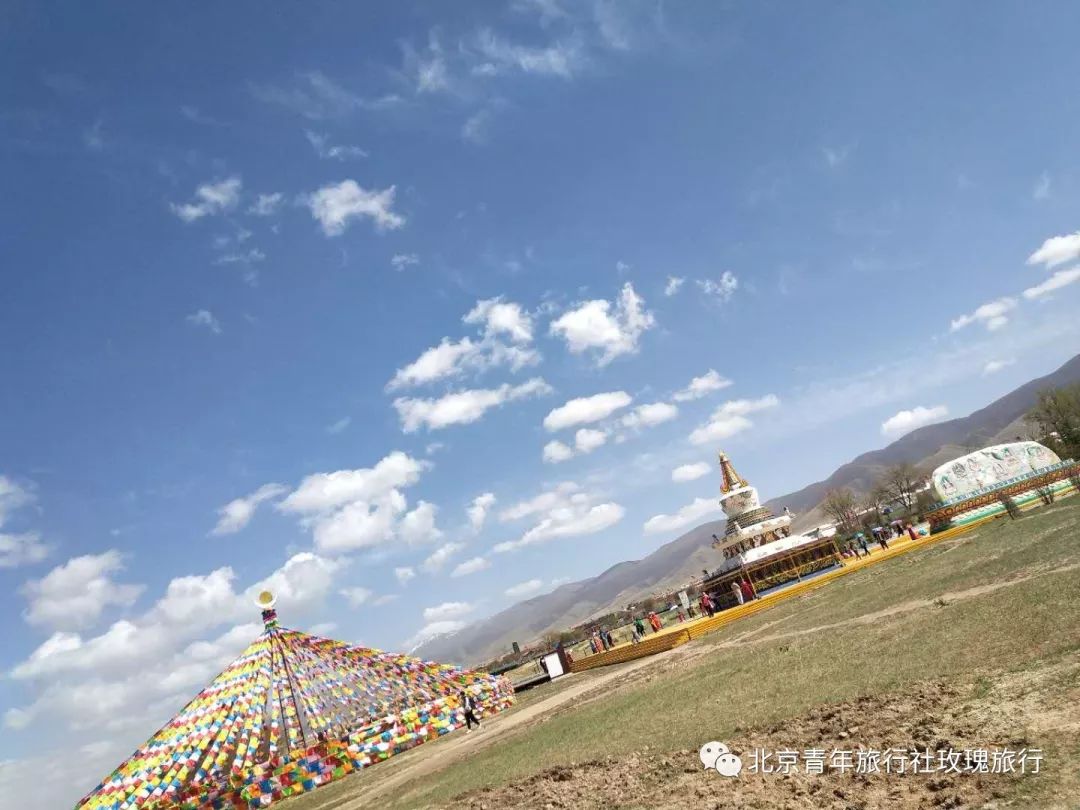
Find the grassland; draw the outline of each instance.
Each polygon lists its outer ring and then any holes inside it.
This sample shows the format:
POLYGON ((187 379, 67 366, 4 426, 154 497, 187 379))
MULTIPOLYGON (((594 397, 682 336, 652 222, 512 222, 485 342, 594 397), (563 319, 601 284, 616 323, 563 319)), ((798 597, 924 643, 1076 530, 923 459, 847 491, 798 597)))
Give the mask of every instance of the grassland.
MULTIPOLYGON (((1043 774, 1015 780, 924 787, 926 795, 964 807, 992 801, 1021 806, 1070 806, 1068 796, 1080 793, 1080 713, 1074 708, 1080 695, 1080 497, 1031 512, 1018 521, 999 520, 964 535, 851 574, 819 590, 730 625, 716 633, 628 671, 626 677, 592 676, 604 686, 464 754, 445 758, 438 771, 402 781, 378 800, 391 809, 436 806, 699 806, 692 799, 703 783, 695 752, 704 741, 716 739, 748 747, 754 741, 776 747, 849 736, 847 729, 831 727, 837 712, 858 719, 844 722, 885 742, 912 737, 918 725, 940 726, 938 733, 975 744, 1014 739, 1047 751, 1043 774)), ((374 772, 347 779, 333 797, 315 794, 293 805, 295 809, 364 807, 366 793, 383 779, 374 772)), ((819 786, 786 785, 788 806, 846 806, 852 790, 866 793, 851 806, 876 806, 873 791, 898 789, 880 784, 835 788, 848 798, 798 796, 819 786)), ((770 806, 770 786, 745 783, 727 800, 736 806, 770 806)), ((442 741, 401 757, 399 770, 437 754, 442 741)), ((922 793, 881 796, 893 806, 922 807, 922 793)), ((584 675, 551 686, 565 688, 584 675)))

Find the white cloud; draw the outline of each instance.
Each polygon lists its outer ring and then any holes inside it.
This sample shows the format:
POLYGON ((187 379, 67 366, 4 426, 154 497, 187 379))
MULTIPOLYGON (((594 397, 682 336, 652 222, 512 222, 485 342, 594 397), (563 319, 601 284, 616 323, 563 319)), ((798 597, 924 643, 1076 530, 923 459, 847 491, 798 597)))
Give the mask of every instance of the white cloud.
POLYGON ((405 56, 407 69, 414 79, 417 93, 435 93, 448 89, 451 85, 449 72, 444 51, 435 33, 431 32, 429 36, 427 48, 423 53, 417 53, 410 43, 405 45, 405 56))
POLYGON ((190 325, 200 328, 205 328, 214 334, 221 334, 222 328, 217 318, 209 311, 209 310, 201 309, 186 316, 185 319, 190 325))
POLYGON ((1012 297, 1003 297, 982 305, 972 313, 963 315, 951 321, 950 326, 950 331, 956 331, 976 322, 983 324, 988 331, 994 331, 1008 324, 1008 313, 1017 307, 1017 301, 1012 297))
POLYGON ((946 406, 940 405, 931 407, 918 406, 909 410, 901 410, 883 422, 881 426, 881 433, 886 436, 898 437, 908 433, 917 428, 944 420, 948 415, 948 410, 946 406))
POLYGON ((673 515, 661 514, 651 517, 644 523, 643 530, 648 533, 672 532, 696 524, 706 517, 713 514, 721 509, 717 500, 709 498, 696 498, 691 503, 682 507, 673 515))
POLYGON ((670 297, 677 294, 685 282, 685 278, 682 277, 668 276, 664 291, 664 295, 670 297))
POLYGON ((470 324, 483 324, 486 337, 506 335, 515 342, 522 343, 532 342, 533 336, 533 324, 531 316, 518 303, 505 301, 502 296, 478 301, 472 310, 463 317, 463 322, 470 324))
POLYGON ((415 508, 403 517, 398 532, 400 539, 409 545, 418 545, 435 542, 442 538, 443 532, 436 527, 435 522, 437 507, 433 504, 420 500, 415 508))
POLYGON ((568 460, 576 455, 588 454, 602 446, 607 442, 609 435, 606 431, 586 428, 582 428, 575 432, 575 442, 573 448, 559 441, 548 442, 543 449, 543 460, 547 463, 558 463, 568 460))
POLYGON ((339 183, 327 185, 302 199, 311 211, 312 215, 320 224, 325 235, 332 237, 342 235, 351 220, 367 217, 373 221, 377 230, 397 229, 405 225, 405 218, 392 211, 396 190, 395 186, 373 191, 365 190, 350 178, 339 183))
POLYGON ((639 339, 642 333, 655 326, 655 319, 651 312, 644 309, 644 301, 634 290, 631 283, 627 282, 622 288, 613 312, 612 302, 601 299, 582 302, 553 321, 549 328, 550 333, 563 339, 571 353, 583 353, 593 349, 598 353, 597 364, 602 367, 620 355, 637 353, 639 339))
POLYGON ((255 622, 239 623, 259 615, 252 601, 255 592, 267 586, 279 594, 279 608, 294 618, 319 606, 331 589, 333 575, 342 565, 309 553, 295 555, 270 576, 240 593, 233 589, 234 576, 230 568, 174 579, 154 606, 138 618, 118 620, 97 636, 85 637, 76 632, 57 631, 10 671, 10 678, 31 682, 37 699, 28 706, 8 709, 5 723, 25 728, 39 722, 70 740, 72 765, 76 768, 103 751, 102 735, 118 742, 117 750, 108 752, 109 763, 94 763, 94 774, 81 774, 85 783, 68 787, 74 796, 132 748, 148 729, 161 726, 197 689, 205 685, 259 635, 263 627, 255 622), (80 747, 79 736, 92 735, 93 741, 80 747))
POLYGON ((35 499, 33 492, 28 488, 16 483, 13 479, 0 474, 0 528, 2 528, 13 513, 18 510, 33 503, 35 499))
POLYGON ((300 515, 304 526, 311 529, 316 549, 337 553, 387 544, 396 540, 405 543, 416 543, 442 535, 434 526, 434 506, 422 501, 409 513, 407 501, 401 490, 414 484, 431 463, 415 459, 399 451, 393 451, 371 468, 347 470, 309 475, 277 507, 280 511, 300 515))
POLYGON ((373 591, 367 588, 357 586, 340 590, 340 593, 352 608, 357 608, 370 601, 374 595, 373 591))
POLYGON ((1037 180, 1032 192, 1032 198, 1036 201, 1041 201, 1049 198, 1051 194, 1051 178, 1049 174, 1044 171, 1037 180))
POLYGON ((534 595, 542 590, 544 586, 543 580, 536 578, 513 585, 505 590, 505 595, 513 599, 520 599, 534 595))
POLYGON ((0 532, 0 569, 17 567, 39 562, 48 557, 49 549, 40 539, 40 535, 35 532, 27 532, 17 534, 0 532))
POLYGON ((1056 271, 1050 278, 1040 284, 1023 290, 1023 297, 1028 300, 1035 300, 1047 296, 1053 292, 1080 280, 1080 266, 1066 270, 1056 271))
POLYGON ((323 159, 327 159, 343 161, 351 159, 368 157, 368 153, 358 146, 344 145, 334 145, 330 143, 328 137, 306 129, 305 134, 317 156, 323 159))
POLYGON ((277 212, 284 200, 284 195, 278 191, 274 193, 259 194, 254 203, 248 208, 248 213, 257 216, 270 216, 277 212))
POLYGON ((0 474, 0 569, 17 567, 42 561, 48 556, 49 549, 41 540, 38 532, 22 532, 17 534, 3 531, 6 525, 14 513, 34 502, 35 497, 31 489, 23 486, 6 476, 0 474))
POLYGON ((577 425, 593 423, 605 419, 616 411, 629 405, 632 401, 632 397, 624 391, 614 391, 571 400, 549 412, 543 421, 543 425, 550 433, 577 425))
POLYGON ((494 114, 491 109, 482 109, 467 118, 462 126, 461 135, 463 139, 473 144, 482 145, 487 143, 494 114))
POLYGON ((403 100, 398 96, 391 94, 371 99, 357 96, 320 71, 308 71, 297 74, 294 81, 287 86, 253 85, 250 89, 253 95, 261 101, 281 106, 311 120, 319 120, 343 116, 356 110, 382 110, 398 104, 403 100))
POLYGON ((729 271, 724 271, 718 281, 709 279, 696 281, 699 289, 705 294, 713 298, 720 303, 728 303, 737 290, 739 285, 737 277, 729 271))
POLYGON ((499 515, 499 521, 504 522, 511 522, 556 508, 573 494, 580 491, 580 486, 574 482, 568 481, 559 484, 554 488, 547 490, 528 500, 519 502, 503 510, 499 515))
POLYGON ((415 570, 411 567, 398 567, 394 569, 394 574, 400 585, 405 585, 416 576, 415 570))
POLYGON ((578 453, 587 454, 600 447, 606 443, 608 437, 606 432, 594 429, 582 428, 575 432, 575 447, 578 453))
POLYGON ((459 619, 471 613, 475 610, 475 606, 466 602, 448 601, 435 606, 426 608, 423 612, 423 619, 427 622, 445 621, 452 619, 459 619))
POLYGON ((983 375, 985 376, 993 374, 1004 369, 1005 368, 1014 364, 1015 360, 1010 359, 1008 360, 991 360, 986 363, 983 369, 983 375))
POLYGON ((316 548, 326 553, 342 553, 389 544, 396 538, 399 524, 407 509, 407 500, 398 490, 393 490, 372 500, 357 500, 315 520, 313 524, 313 538, 316 548))
POLYGON ((171 209, 179 218, 188 223, 193 222, 206 216, 214 215, 232 210, 238 203, 242 186, 241 179, 235 176, 219 182, 204 184, 196 189, 194 202, 179 204, 171 204, 171 209))
POLYGON ((535 48, 511 43, 498 36, 489 29, 483 29, 477 37, 477 48, 485 61, 474 69, 474 74, 491 75, 512 70, 518 70, 527 74, 554 76, 569 79, 583 58, 580 44, 575 41, 560 42, 547 47, 535 48))
POLYGON ((479 572, 490 568, 492 563, 483 557, 474 557, 457 565, 451 573, 451 577, 457 578, 479 572))
POLYGON ((455 343, 445 336, 439 345, 426 350, 414 361, 403 368, 397 370, 394 377, 387 385, 387 390, 393 390, 408 386, 420 385, 432 382, 448 377, 460 375, 466 366, 465 361, 475 356, 478 351, 478 346, 468 336, 455 343))
POLYGON ((687 387, 675 393, 672 398, 677 402, 692 401, 732 385, 732 381, 725 378, 714 370, 710 369, 703 375, 693 378, 687 387))
POLYGON ((517 386, 504 384, 494 389, 476 389, 454 392, 435 399, 411 398, 397 398, 393 403, 405 433, 412 433, 423 427, 429 430, 438 430, 454 425, 476 422, 489 410, 511 401, 549 394, 553 389, 541 378, 534 378, 517 386))
POLYGON ((394 378, 387 385, 387 390, 420 385, 463 375, 466 371, 482 371, 493 367, 506 366, 515 372, 526 366, 534 365, 540 361, 540 354, 528 345, 532 340, 532 318, 518 303, 504 301, 501 297, 481 301, 463 318, 463 322, 482 327, 482 335, 479 341, 466 337, 456 342, 445 336, 439 344, 424 351, 415 361, 396 371, 394 378), (499 339, 505 334, 513 343, 509 345, 499 339))
POLYGON ((621 420, 622 426, 629 429, 636 429, 655 426, 674 419, 679 415, 677 406, 663 402, 657 402, 638 406, 629 413, 623 416, 621 420))
POLYGON ((673 482, 681 483, 696 480, 708 474, 711 470, 710 464, 703 462, 688 464, 677 467, 672 471, 671 478, 673 482))
POLYGON ((496 501, 496 496, 490 492, 486 492, 474 498, 467 510, 467 515, 470 525, 475 532, 479 532, 483 527, 486 521, 487 516, 496 501))
POLYGON ((1074 233, 1048 238, 1027 260, 1027 265, 1043 264, 1046 269, 1051 269, 1061 264, 1080 258, 1080 230, 1074 233))
POLYGON ((412 253, 408 254, 396 254, 391 257, 391 265, 395 271, 401 272, 408 268, 419 264, 420 260, 417 254, 412 253))
POLYGON ((725 402, 715 410, 708 422, 695 429, 690 436, 691 443, 698 445, 717 442, 731 437, 752 427, 753 423, 747 418, 748 414, 776 407, 780 404, 779 400, 773 393, 755 400, 742 399, 725 402))
MULTIPOLYGON (((253 600, 256 593, 268 588, 278 596, 278 609, 299 613, 321 604, 343 564, 305 551, 290 558, 281 568, 238 594, 234 589, 235 573, 227 566, 205 574, 173 578, 158 601, 142 617, 114 622, 105 632, 85 640, 79 633, 57 631, 10 672, 15 679, 34 679, 89 672, 87 685, 107 686, 113 693, 124 694, 132 677, 150 677, 156 689, 166 677, 178 679, 176 672, 187 660, 212 658, 213 643, 197 642, 184 650, 190 639, 222 625, 233 623, 257 613, 253 600)), ((187 686, 203 685, 221 668, 212 664, 187 686)), ((247 643, 255 638, 260 628, 247 624, 243 629, 247 643)), ((240 652, 243 643, 235 643, 229 658, 240 652)), ((72 710, 81 710, 73 701, 72 710)), ((135 708, 126 704, 125 712, 135 708)))
POLYGON ((494 548, 495 552, 501 553, 553 539, 597 533, 620 522, 625 514, 625 509, 617 503, 609 502, 596 504, 592 495, 582 491, 573 482, 566 482, 527 501, 504 511, 500 517, 504 520, 513 520, 532 515, 538 518, 536 524, 527 530, 518 540, 499 543, 494 548))
POLYGON ((391 490, 412 485, 418 481, 421 473, 429 467, 429 462, 417 460, 400 451, 394 451, 382 459, 372 468, 355 469, 309 475, 299 485, 279 506, 282 511, 305 514, 322 512, 358 500, 372 500, 391 490))
POLYGON ((545 444, 542 453, 543 461, 547 463, 559 463, 573 458, 574 454, 573 448, 558 440, 554 440, 545 444))
POLYGON ((259 248, 252 248, 246 251, 227 253, 222 254, 215 259, 215 264, 224 265, 234 264, 249 265, 261 262, 265 260, 266 256, 259 248))
POLYGON ((343 417, 327 427, 326 432, 332 435, 336 435, 339 434, 348 428, 351 423, 351 417, 343 417))
POLYGON ((123 558, 119 551, 110 550, 100 554, 75 557, 54 568, 42 579, 28 581, 20 590, 29 603, 23 617, 32 625, 43 625, 55 630, 83 629, 95 624, 108 606, 131 607, 144 589, 142 585, 117 583, 112 576, 124 570, 123 558))
POLYGON ((277 497, 287 492, 288 488, 281 484, 272 483, 261 486, 250 495, 233 500, 219 510, 219 519, 211 534, 216 535, 233 534, 246 527, 252 518, 258 506, 262 503, 277 497))
POLYGON ((463 543, 457 542, 447 542, 442 545, 424 560, 422 567, 428 573, 436 573, 442 570, 451 557, 455 555, 465 547, 463 543))

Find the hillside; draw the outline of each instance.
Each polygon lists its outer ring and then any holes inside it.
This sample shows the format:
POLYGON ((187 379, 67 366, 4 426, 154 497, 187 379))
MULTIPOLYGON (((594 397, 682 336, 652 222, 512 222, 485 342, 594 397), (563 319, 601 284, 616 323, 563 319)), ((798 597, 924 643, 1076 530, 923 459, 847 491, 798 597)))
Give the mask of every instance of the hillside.
POLYGON ((795 492, 770 500, 767 505, 774 508, 786 506, 796 512, 807 512, 819 504, 829 489, 845 487, 862 492, 867 491, 884 468, 897 463, 912 463, 918 466, 930 468, 977 448, 1002 440, 1010 440, 1024 433, 1022 417, 1035 403, 1038 390, 1080 381, 1080 354, 1050 374, 1031 381, 970 415, 916 429, 882 449, 868 452, 841 466, 826 479, 811 484, 795 492))
MULTIPOLYGON (((437 637, 420 646, 415 653, 426 658, 475 664, 490 659, 508 650, 514 640, 526 644, 548 631, 569 627, 645 596, 681 584, 705 568, 717 565, 717 554, 709 547, 710 534, 722 532, 723 520, 698 526, 640 560, 619 563, 595 577, 563 585, 550 593, 528 599, 451 635, 437 637)), ((767 502, 776 511, 785 506, 800 514, 794 528, 804 530, 828 520, 818 507, 825 493, 832 488, 845 487, 866 492, 886 466, 907 461, 927 470, 977 448, 1025 435, 1024 414, 1034 405, 1038 390, 1080 381, 1080 354, 1054 372, 1029 382, 970 415, 917 429, 879 450, 867 452, 838 468, 828 478, 767 502)))

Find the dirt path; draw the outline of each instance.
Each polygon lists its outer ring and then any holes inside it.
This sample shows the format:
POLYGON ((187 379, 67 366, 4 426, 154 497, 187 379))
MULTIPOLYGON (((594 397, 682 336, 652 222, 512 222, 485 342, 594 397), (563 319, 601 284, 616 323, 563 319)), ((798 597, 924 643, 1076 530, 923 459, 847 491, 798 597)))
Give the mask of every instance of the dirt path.
MULTIPOLYGON (((752 645, 808 635, 839 629, 854 624, 872 624, 883 619, 942 604, 947 604, 977 597, 1003 589, 1023 584, 1038 577, 1071 571, 1080 568, 1080 562, 1067 565, 1037 570, 1011 579, 982 585, 959 591, 945 593, 933 599, 913 600, 895 605, 882 610, 864 614, 837 622, 791 631, 761 635, 750 633, 715 645, 713 649, 723 649, 737 646, 752 645)), ((775 621, 766 626, 776 625, 775 621)))
MULTIPOLYGON (((615 667, 612 671, 599 674, 572 675, 567 678, 582 678, 581 682, 566 687, 557 693, 514 712, 485 721, 482 731, 470 734, 458 733, 451 735, 425 752, 428 746, 423 746, 416 751, 429 754, 425 757, 408 757, 391 774, 388 770, 384 778, 373 780, 367 785, 360 781, 355 782, 348 798, 326 806, 338 810, 360 810, 385 795, 496 743, 506 735, 542 719, 561 707, 580 700, 590 693, 607 687, 639 670, 656 665, 685 649, 685 645, 672 651, 615 667)), ((397 758, 393 758, 381 767, 385 767, 397 758)))
POLYGON ((936 752, 984 750, 1039 750, 1043 767, 1038 774, 931 771, 927 772, 837 771, 830 765, 822 774, 811 774, 802 766, 789 773, 755 773, 745 768, 739 778, 727 780, 703 769, 696 750, 642 751, 565 766, 549 767, 528 778, 456 797, 451 806, 468 810, 496 810, 507 807, 535 810, 602 810, 638 808, 669 810, 739 808, 746 810, 849 810, 885 807, 901 810, 950 810, 973 807, 1018 807, 1075 808, 1080 784, 1069 751, 1078 743, 1080 655, 1075 654, 1038 672, 1003 674, 979 684, 942 680, 923 682, 884 696, 871 695, 815 709, 776 725, 751 728, 725 741, 747 766, 756 751, 869 751, 936 752))
POLYGON ((348 793, 315 805, 320 810, 359 810, 390 794, 415 784, 423 778, 502 741, 506 736, 542 721, 558 710, 571 704, 580 705, 598 698, 620 683, 649 668, 685 665, 694 659, 736 646, 752 645, 829 631, 855 623, 870 624, 883 619, 930 607, 943 601, 947 603, 970 599, 1005 588, 1023 584, 1034 578, 1077 569, 1080 563, 1030 572, 1008 580, 943 594, 933 599, 913 600, 842 621, 793 631, 761 634, 782 621, 771 622, 730 640, 714 645, 686 644, 667 652, 613 667, 609 670, 568 676, 581 682, 569 684, 556 693, 514 712, 489 719, 481 732, 470 734, 458 733, 399 758, 395 757, 371 773, 348 780, 348 793))

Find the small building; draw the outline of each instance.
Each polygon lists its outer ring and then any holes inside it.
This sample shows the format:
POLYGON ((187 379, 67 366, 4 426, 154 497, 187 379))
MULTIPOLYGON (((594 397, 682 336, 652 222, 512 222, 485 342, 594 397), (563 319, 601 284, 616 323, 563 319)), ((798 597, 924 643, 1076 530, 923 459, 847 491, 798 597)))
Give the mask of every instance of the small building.
POLYGON ((710 592, 720 608, 737 603, 730 583, 748 580, 756 593, 799 580, 840 563, 840 554, 834 540, 835 530, 816 531, 812 534, 792 534, 790 527, 793 517, 788 510, 777 516, 767 507, 761 505, 757 490, 736 472, 730 459, 721 451, 719 458, 721 477, 721 491, 720 504, 727 517, 724 537, 714 536, 713 547, 722 552, 724 559, 720 566, 703 579, 702 588, 710 592))
POLYGON ((1077 490, 1076 480, 1080 480, 1080 465, 1071 459, 1063 461, 1050 449, 1034 441, 1021 441, 987 447, 965 455, 936 468, 931 475, 931 489, 938 503, 927 515, 933 533, 1006 512, 1013 508, 1026 508, 1077 490))

